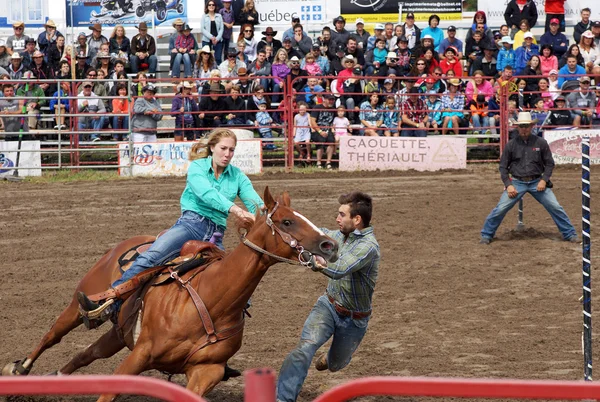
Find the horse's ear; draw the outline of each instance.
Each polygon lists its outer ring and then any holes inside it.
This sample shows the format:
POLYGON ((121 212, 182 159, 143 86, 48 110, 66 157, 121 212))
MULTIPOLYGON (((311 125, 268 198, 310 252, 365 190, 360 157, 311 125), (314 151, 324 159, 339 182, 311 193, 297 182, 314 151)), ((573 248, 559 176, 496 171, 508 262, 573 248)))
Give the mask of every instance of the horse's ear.
POLYGON ((266 186, 264 191, 264 195, 263 200, 268 211, 272 210, 275 204, 275 201, 271 194, 268 186, 266 186))
POLYGON ((291 200, 288 192, 286 191, 283 192, 281 199, 282 197, 282 202, 284 206, 290 207, 291 205, 291 200))

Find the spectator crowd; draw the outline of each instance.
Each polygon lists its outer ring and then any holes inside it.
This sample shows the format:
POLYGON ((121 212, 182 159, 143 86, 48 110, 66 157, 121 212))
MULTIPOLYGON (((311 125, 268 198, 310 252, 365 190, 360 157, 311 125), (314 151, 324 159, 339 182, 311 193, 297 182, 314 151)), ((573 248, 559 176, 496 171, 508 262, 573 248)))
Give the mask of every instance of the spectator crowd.
MULTIPOLYGON (((509 102, 509 124, 515 122, 518 111, 530 110, 537 121, 535 131, 541 135, 543 128, 596 125, 600 112, 596 87, 600 76, 600 21, 590 21, 591 9, 581 9, 581 20, 574 28, 572 37, 565 37, 564 0, 546 1, 544 33, 536 39, 531 28, 540 27, 535 1, 510 0, 504 16, 507 23, 497 28, 489 26, 485 12, 477 11, 465 36, 457 37, 457 27, 439 28, 440 18, 433 13, 425 26, 417 26, 413 12, 406 15, 404 24, 378 23, 370 33, 360 17, 350 25, 341 15, 318 33, 308 33, 298 17, 292 17, 291 26, 280 35, 271 26, 257 33, 258 15, 252 0, 247 0, 240 10, 234 8, 230 0, 208 0, 200 25, 201 41, 192 34, 193 28, 180 18, 174 21, 168 49, 170 74, 176 85, 170 113, 175 119, 175 139, 194 140, 202 130, 223 125, 253 128, 264 140, 265 148, 276 148, 270 140, 288 118, 282 95, 290 78, 294 102, 291 131, 298 151, 308 163, 315 147, 318 166, 330 167, 335 144, 344 135, 389 136, 424 136, 428 134, 497 133, 499 122, 499 88, 507 84, 511 94, 509 102), (236 39, 234 25, 241 25, 236 39)), ((107 39, 100 24, 89 26, 91 33, 80 33, 75 44, 69 45, 50 19, 36 39, 27 36, 23 22, 13 24, 14 34, 0 43, 0 76, 6 80, 25 80, 31 84, 5 85, 0 103, 3 114, 28 112, 28 129, 35 129, 40 109, 47 106, 53 114, 66 111, 69 104, 57 96, 79 96, 78 113, 90 113, 90 118, 79 118, 78 129, 91 131, 88 139, 97 139, 102 128, 128 129, 130 114, 132 130, 146 140, 155 139, 157 122, 163 117, 154 86, 146 82, 147 74, 156 74, 158 67, 157 46, 145 23, 137 25, 138 34, 129 40, 122 26, 116 25, 107 39), (84 82, 73 95, 69 85, 59 87, 35 80, 69 78, 73 75, 84 82), (133 87, 112 80, 125 79, 127 73, 136 74, 133 87), (26 96, 27 101, 11 101, 13 96, 26 96), (129 93, 136 99, 131 106, 127 99, 129 93), (110 112, 111 119, 99 115, 110 112)), ((55 128, 65 128, 65 119, 57 116, 55 128)), ((124 139, 122 133, 116 133, 114 140, 124 139)))

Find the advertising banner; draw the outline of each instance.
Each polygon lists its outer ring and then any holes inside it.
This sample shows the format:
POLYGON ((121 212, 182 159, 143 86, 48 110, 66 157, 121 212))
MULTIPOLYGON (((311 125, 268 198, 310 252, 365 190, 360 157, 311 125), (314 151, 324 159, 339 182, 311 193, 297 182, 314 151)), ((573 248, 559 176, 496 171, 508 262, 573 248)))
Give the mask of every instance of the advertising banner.
POLYGON ((416 21, 427 21, 432 14, 437 14, 443 20, 454 20, 462 18, 462 1, 458 0, 447 0, 443 1, 433 0, 407 0, 403 1, 393 0, 341 0, 341 14, 349 21, 353 21, 359 17, 363 18, 366 23, 373 23, 398 22, 399 11, 403 14, 402 21, 404 21, 407 13, 412 12, 414 13, 416 21))
MULTIPOLYGON (((487 17, 487 24, 493 26, 499 26, 506 23, 504 17, 504 13, 510 0, 478 0, 478 10, 485 10, 487 17)), ((580 21, 580 13, 582 8, 590 7, 592 12, 590 19, 592 21, 600 20, 600 7, 593 7, 589 0, 567 0, 564 5, 565 7, 565 17, 567 24, 575 24, 580 21)), ((538 18, 537 27, 544 27, 545 21, 544 0, 534 0, 538 11, 538 18)))
MULTIPOLYGON (((119 169, 119 174, 125 176, 182 176, 186 174, 189 165, 188 154, 194 142, 159 142, 155 143, 134 143, 132 152, 128 143, 119 144, 119 165, 123 167, 119 169), (133 169, 124 166, 128 165, 133 157, 133 169)), ((261 140, 238 140, 234 157, 231 164, 239 168, 246 174, 257 174, 262 172, 262 153, 261 140)))
POLYGON ((600 163, 600 130, 545 130, 544 137, 548 143, 552 152, 554 160, 556 164, 582 164, 581 151, 581 138, 584 136, 590 136, 590 163, 595 164, 600 163))
MULTIPOLYGON (((19 167, 25 169, 18 169, 18 175, 22 177, 29 176, 42 176, 41 165, 40 141, 23 141, 21 144, 21 155, 19 159, 19 167)), ((17 166, 17 159, 18 141, 2 141, 0 144, 0 177, 13 175, 15 170, 14 167, 17 166)))
POLYGON ((345 136, 340 138, 340 161, 339 170, 344 171, 371 170, 401 170, 434 171, 444 169, 466 169, 466 138, 430 137, 365 137, 345 136))
POLYGON ((320 0, 306 0, 302 1, 292 0, 255 0, 256 8, 259 14, 259 20, 261 25, 266 26, 278 27, 286 29, 291 28, 291 21, 293 16, 298 16, 306 30, 312 24, 319 24, 320 27, 331 22, 334 17, 339 14, 339 3, 330 1, 320 0))
POLYGON ((117 0, 66 0, 66 12, 67 26, 86 27, 98 23, 107 26, 121 25, 128 26, 132 26, 137 25, 141 22, 145 22, 151 25, 170 25, 170 21, 179 18, 186 20, 187 0, 122 0, 126 5, 122 8, 117 0), (153 11, 155 18, 152 22, 153 11))

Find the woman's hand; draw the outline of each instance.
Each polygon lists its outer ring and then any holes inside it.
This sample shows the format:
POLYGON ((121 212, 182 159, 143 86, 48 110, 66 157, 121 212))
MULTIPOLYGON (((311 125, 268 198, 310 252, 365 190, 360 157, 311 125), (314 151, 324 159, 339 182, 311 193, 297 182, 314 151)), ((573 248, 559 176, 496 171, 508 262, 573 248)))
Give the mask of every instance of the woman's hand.
POLYGON ((234 205, 229 209, 229 213, 234 215, 237 218, 242 220, 245 219, 250 219, 253 223, 255 220, 255 215, 254 215, 249 212, 244 210, 238 206, 234 205))

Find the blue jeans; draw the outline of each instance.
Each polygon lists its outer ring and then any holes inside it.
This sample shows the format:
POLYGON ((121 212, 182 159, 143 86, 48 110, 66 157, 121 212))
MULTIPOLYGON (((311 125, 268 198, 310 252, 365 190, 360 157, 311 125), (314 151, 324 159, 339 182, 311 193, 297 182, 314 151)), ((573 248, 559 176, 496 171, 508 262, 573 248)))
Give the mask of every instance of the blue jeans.
MULTIPOLYGON (((112 128, 116 130, 128 130, 129 128, 129 117, 127 116, 113 116, 112 124, 112 128)), ((116 139, 120 139, 124 137, 124 134, 125 133, 113 133, 113 138, 116 139)), ((125 136, 127 136, 126 132, 125 136)))
POLYGON ((474 133, 478 134, 482 132, 483 131, 491 130, 490 123, 490 118, 487 116, 481 116, 477 114, 473 114, 472 116, 472 120, 474 129, 474 133), (483 130, 482 127, 486 127, 483 130))
MULTIPOLYGON (((156 55, 151 55, 144 59, 149 65, 148 70, 150 74, 155 74, 157 70, 158 60, 156 55)), ((130 55, 130 67, 132 73, 137 74, 139 70, 140 58, 135 55, 130 55)))
MULTIPOLYGON (((216 224, 209 219, 191 211, 184 211, 176 223, 165 233, 156 240, 148 250, 138 256, 138 257, 127 271, 123 274, 121 278, 115 281, 111 287, 115 287, 125 282, 147 269, 161 265, 178 256, 183 245, 189 240, 210 241, 216 231, 224 235, 225 227, 216 224)), ((215 244, 223 250, 222 237, 215 236, 215 244)))
POLYGON ((542 192, 537 192, 537 186, 540 179, 529 182, 525 182, 513 179, 512 185, 514 186, 518 194, 515 198, 510 198, 506 190, 503 193, 498 204, 491 212, 486 219, 481 234, 481 238, 492 239, 497 229, 500 225, 507 212, 527 193, 531 194, 548 211, 559 230, 564 240, 567 240, 577 234, 574 228, 564 210, 558 202, 552 190, 548 187, 542 192))
POLYGON ((93 130, 94 132, 89 136, 86 134, 82 135, 82 139, 86 140, 91 139, 99 138, 101 132, 103 128, 105 122, 106 116, 97 116, 99 117, 80 118, 78 125, 78 130, 93 130))
POLYGON ((177 53, 174 57, 172 67, 172 75, 171 73, 172 78, 180 78, 181 63, 183 62, 184 66, 184 78, 188 78, 192 76, 192 61, 190 55, 186 53, 177 53))
POLYGON ((204 46, 208 45, 210 49, 214 51, 214 55, 217 66, 219 66, 221 63, 223 59, 223 42, 222 41, 218 42, 214 46, 212 42, 202 42, 203 47, 204 46))
POLYGON ((401 130, 400 135, 402 137, 427 137, 427 131, 425 130, 419 129, 421 130, 401 130))
POLYGON ((327 358, 329 371, 339 371, 349 364, 354 353, 366 333, 369 317, 359 320, 354 320, 349 317, 340 316, 335 310, 329 301, 326 295, 321 295, 305 322, 299 344, 285 359, 280 371, 277 387, 277 399, 286 402, 296 401, 306 377, 313 358, 317 350, 333 336, 333 341, 329 350, 327 358))

